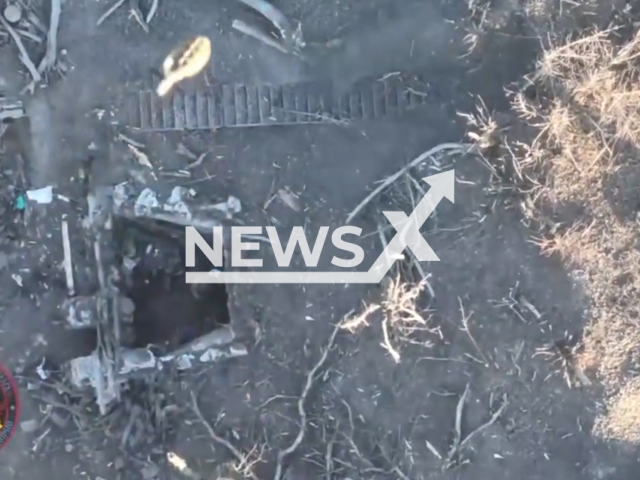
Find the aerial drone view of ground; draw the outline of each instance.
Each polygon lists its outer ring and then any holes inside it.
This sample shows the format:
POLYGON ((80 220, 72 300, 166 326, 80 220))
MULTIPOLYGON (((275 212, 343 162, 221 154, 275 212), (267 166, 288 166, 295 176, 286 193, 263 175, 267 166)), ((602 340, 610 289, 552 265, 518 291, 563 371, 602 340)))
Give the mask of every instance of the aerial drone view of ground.
MULTIPOLYGON (((638 232, 640 225, 640 4, 618 0, 368 0, 272 0, 306 41, 301 52, 282 51, 232 27, 235 18, 262 27, 270 23, 240 1, 0 0, 0 292, 0 364, 15 377, 21 409, 12 436, 0 449, 0 479, 133 479, 534 479, 626 480, 640 477, 640 256, 638 232), (431 187, 420 179, 454 169, 455 202, 443 198, 420 231, 441 261, 420 263, 408 248, 379 284, 228 284, 225 288, 185 285, 175 228, 114 217, 104 246, 122 266, 131 265, 125 293, 133 302, 132 324, 70 329, 65 306, 75 298, 108 298, 90 234, 95 219, 86 200, 99 188, 127 184, 164 194, 185 190, 200 209, 232 199, 242 205, 226 218, 235 225, 278 226, 284 233, 299 225, 313 239, 322 226, 354 225, 362 229, 358 242, 367 254, 360 270, 366 270, 396 233, 382 212, 401 210, 408 215, 431 187), (230 86, 331 85, 334 92, 363 91, 395 80, 421 104, 382 115, 335 118, 318 113, 315 123, 208 128, 143 129, 123 113, 123 98, 157 88, 164 58, 177 45, 197 35, 210 38, 213 53, 205 71, 175 86, 180 93, 230 86), (98 406, 95 388, 76 385, 69 363, 102 347, 116 328, 121 344, 174 351, 225 323, 246 351, 186 366, 175 360, 128 377, 112 402, 98 406)), ((106 267, 108 278, 126 277, 125 268, 106 267)), ((318 269, 330 269, 331 252, 322 253, 318 269)), ((301 252, 295 251, 292 266, 305 268, 301 252)), ((265 268, 278 268, 265 247, 265 268)))

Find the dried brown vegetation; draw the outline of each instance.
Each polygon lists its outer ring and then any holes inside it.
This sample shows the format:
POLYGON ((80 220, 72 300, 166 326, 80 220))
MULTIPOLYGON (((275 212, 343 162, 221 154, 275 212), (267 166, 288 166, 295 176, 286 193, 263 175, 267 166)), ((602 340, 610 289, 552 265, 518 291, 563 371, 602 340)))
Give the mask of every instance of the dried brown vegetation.
POLYGON ((396 362, 400 362, 401 356, 397 343, 406 342, 429 346, 428 342, 418 340, 416 334, 422 331, 433 331, 428 325, 429 317, 425 317, 425 311, 418 306, 419 299, 426 286, 426 281, 415 284, 405 283, 399 274, 393 279, 388 281, 382 300, 378 303, 372 303, 366 306, 362 312, 348 319, 343 323, 341 328, 354 333, 369 325, 372 318, 377 312, 381 314, 382 345, 396 362))
MULTIPOLYGON (((575 361, 588 373, 598 377, 608 391, 609 412, 598 424, 599 433, 631 441, 640 438, 640 419, 631 405, 637 398, 633 371, 638 366, 640 347, 639 302, 637 297, 640 290, 637 209, 640 191, 636 184, 640 177, 640 33, 626 42, 620 40, 614 30, 599 32, 546 49, 538 62, 536 70, 527 80, 527 87, 513 96, 513 108, 535 133, 528 142, 520 143, 511 138, 503 145, 502 153, 513 161, 513 170, 519 174, 510 179, 519 182, 520 203, 529 219, 540 226, 540 233, 536 241, 544 254, 557 256, 568 266, 580 288, 585 290, 589 298, 582 350, 575 361)), ((483 139, 482 130, 476 136, 483 139)))

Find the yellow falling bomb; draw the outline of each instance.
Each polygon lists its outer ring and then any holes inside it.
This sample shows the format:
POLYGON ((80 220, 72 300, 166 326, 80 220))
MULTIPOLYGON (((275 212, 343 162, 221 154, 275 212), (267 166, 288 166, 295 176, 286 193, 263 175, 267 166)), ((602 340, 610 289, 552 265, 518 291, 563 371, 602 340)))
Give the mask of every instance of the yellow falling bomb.
POLYGON ((164 78, 157 87, 157 94, 162 97, 166 95, 174 86, 185 79, 194 77, 200 73, 209 63, 212 53, 211 41, 206 36, 198 36, 175 49, 165 58, 162 67, 164 78))

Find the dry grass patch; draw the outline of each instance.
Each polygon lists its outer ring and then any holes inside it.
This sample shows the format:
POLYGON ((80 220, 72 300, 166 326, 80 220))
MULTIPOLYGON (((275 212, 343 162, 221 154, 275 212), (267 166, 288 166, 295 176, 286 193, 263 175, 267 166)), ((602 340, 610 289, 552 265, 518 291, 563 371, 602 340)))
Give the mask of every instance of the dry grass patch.
POLYGON ((527 87, 513 96, 512 107, 536 134, 525 145, 510 139, 503 143, 502 158, 512 158, 514 169, 530 188, 520 190, 524 211, 541 227, 537 242, 545 255, 557 255, 569 267, 577 282, 589 297, 582 352, 577 353, 576 364, 588 374, 597 376, 607 389, 610 413, 599 421, 598 428, 601 433, 628 441, 640 441, 640 416, 632 413, 640 400, 640 391, 635 373, 640 366, 640 278, 639 223, 628 212, 636 212, 640 199, 640 189, 621 188, 632 174, 640 182, 640 33, 623 43, 613 30, 599 32, 546 49, 538 62, 536 70, 527 80, 527 87))
POLYGON ((640 379, 634 379, 626 384, 616 397, 611 400, 607 417, 602 419, 596 428, 608 438, 624 439, 630 442, 640 443, 640 410, 637 405, 640 405, 640 379))
POLYGON ((429 327, 429 317, 428 312, 417 305, 426 285, 425 281, 415 284, 405 283, 399 274, 394 278, 388 281, 383 297, 379 303, 371 303, 365 306, 364 310, 355 316, 346 319, 341 328, 350 332, 354 333, 370 325, 374 318, 378 318, 377 312, 381 320, 382 340, 381 344, 396 362, 401 362, 401 344, 405 342, 429 347, 430 343, 419 339, 419 332, 434 332, 433 328, 429 327))

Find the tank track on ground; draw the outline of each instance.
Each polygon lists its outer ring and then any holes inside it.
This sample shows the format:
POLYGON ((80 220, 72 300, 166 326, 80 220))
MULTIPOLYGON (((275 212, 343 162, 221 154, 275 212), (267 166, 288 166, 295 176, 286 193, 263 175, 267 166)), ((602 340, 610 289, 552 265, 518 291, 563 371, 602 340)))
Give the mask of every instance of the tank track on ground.
POLYGON ((283 85, 248 85, 226 84, 198 89, 192 92, 176 91, 161 100, 152 89, 127 94, 119 108, 121 121, 130 127, 146 131, 212 130, 227 127, 246 127, 307 124, 315 124, 371 120, 417 108, 433 101, 431 92, 423 84, 414 87, 400 79, 365 82, 339 94, 331 83, 312 82, 283 85))

